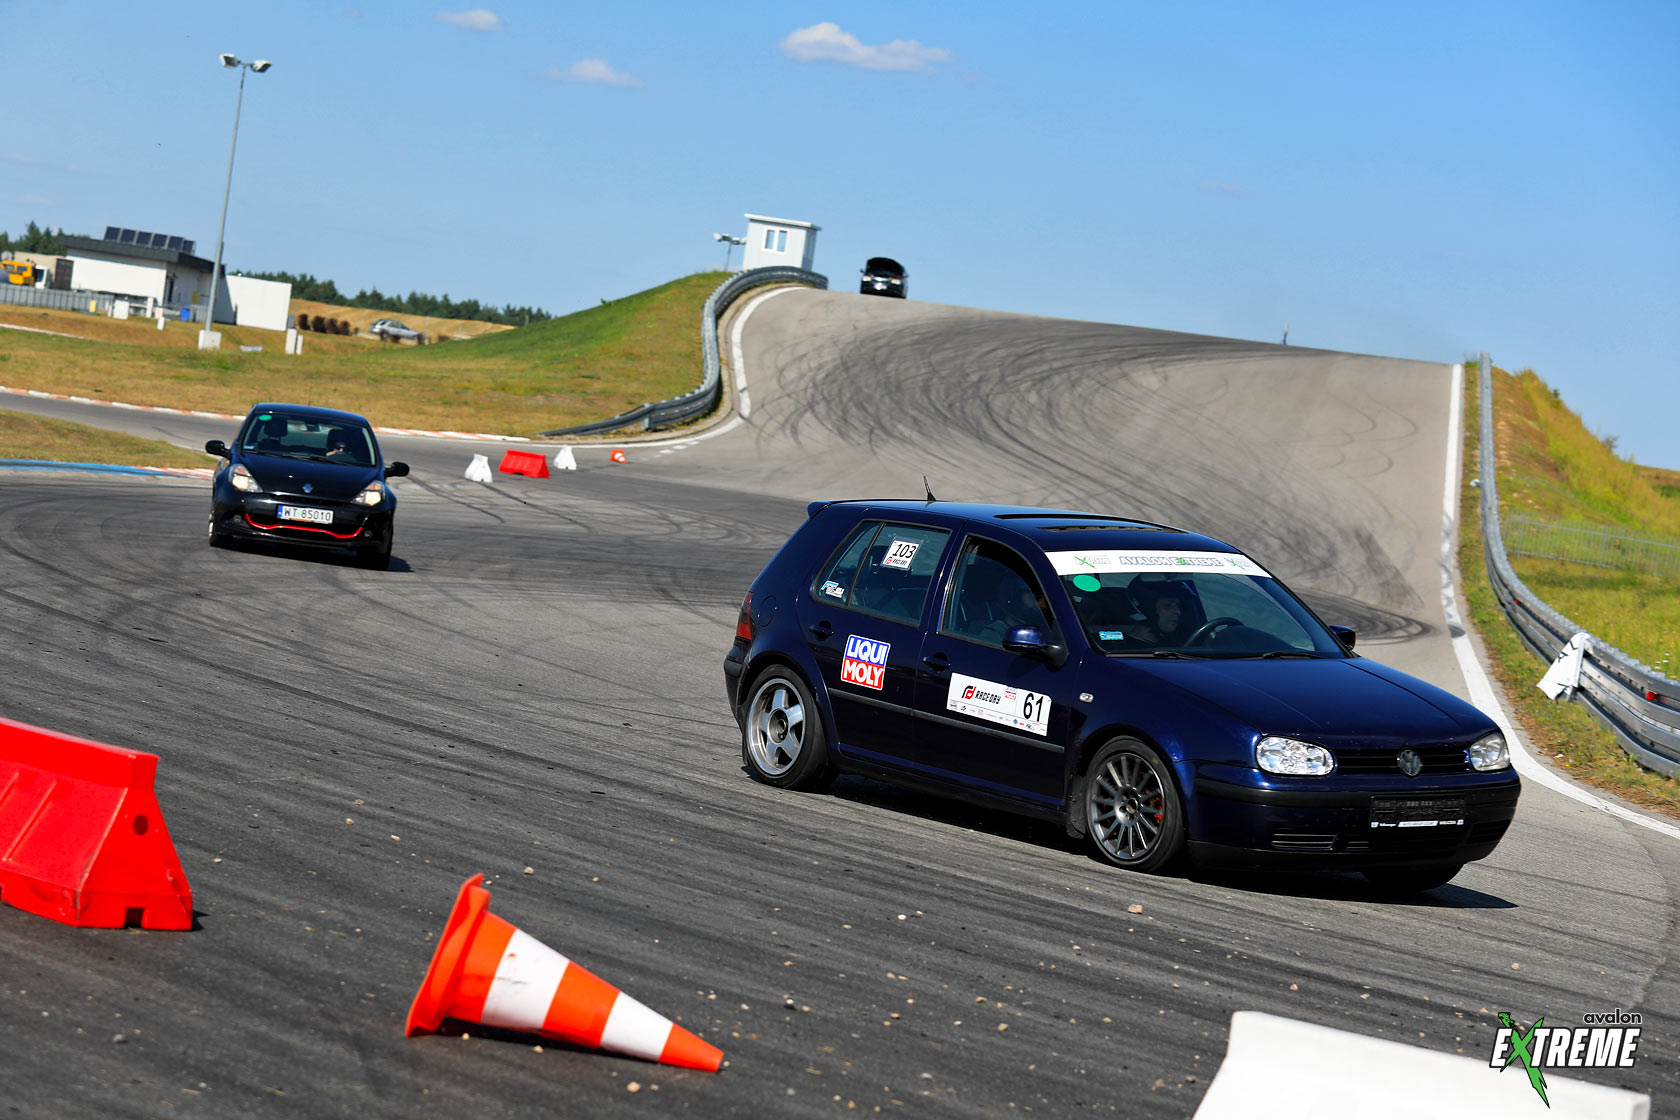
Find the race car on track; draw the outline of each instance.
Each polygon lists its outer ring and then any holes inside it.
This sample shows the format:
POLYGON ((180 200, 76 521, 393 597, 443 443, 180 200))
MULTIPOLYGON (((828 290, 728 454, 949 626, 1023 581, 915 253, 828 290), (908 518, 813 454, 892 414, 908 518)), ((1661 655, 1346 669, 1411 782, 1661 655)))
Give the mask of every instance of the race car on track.
POLYGON ((865 267, 861 270, 860 293, 900 298, 907 298, 907 273, 900 263, 890 258, 882 257, 872 257, 867 260, 865 267))
POLYGON ((929 501, 814 501, 807 519, 750 585, 724 665, 727 698, 742 730, 742 760, 753 778, 786 789, 818 788, 844 770, 1059 822, 1110 863, 1155 872, 1180 863, 1360 871, 1380 890, 1430 890, 1494 850, 1514 816, 1521 786, 1498 726, 1481 711, 1444 690, 1355 654, 1352 629, 1327 625, 1259 563, 1220 540, 1148 522, 1070 511, 929 501))
POLYGON ((377 439, 367 420, 354 413, 303 405, 269 403, 256 406, 246 418, 232 447, 217 439, 206 442, 205 451, 224 459, 214 476, 207 537, 211 547, 224 547, 235 539, 257 540, 309 547, 352 550, 364 566, 382 569, 389 566, 396 499, 386 479, 409 474, 406 462, 383 463, 377 439))

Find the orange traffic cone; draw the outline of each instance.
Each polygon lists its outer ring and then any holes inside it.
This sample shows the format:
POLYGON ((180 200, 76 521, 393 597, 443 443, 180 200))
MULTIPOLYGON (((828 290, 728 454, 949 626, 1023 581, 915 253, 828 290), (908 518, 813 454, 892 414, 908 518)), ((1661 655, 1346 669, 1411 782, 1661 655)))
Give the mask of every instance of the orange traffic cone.
POLYGON ((623 449, 614 448, 611 452, 609 457, 612 462, 617 463, 627 463, 627 456, 623 449))
POLYGON ((609 1050, 672 1065, 714 1072, 721 1066, 722 1052, 488 911, 489 896, 480 873, 463 883, 407 1020, 406 1035, 437 1031, 445 1018, 534 1033, 588 1047, 609 1050))

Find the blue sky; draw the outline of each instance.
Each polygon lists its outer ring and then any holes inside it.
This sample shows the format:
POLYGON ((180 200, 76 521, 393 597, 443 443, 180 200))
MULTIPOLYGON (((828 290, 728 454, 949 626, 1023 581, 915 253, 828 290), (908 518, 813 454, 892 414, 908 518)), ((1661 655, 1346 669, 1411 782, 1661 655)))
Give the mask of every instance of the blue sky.
POLYGON ((1039 9, 987 3, 563 4, 132 4, 0 0, 0 26, 14 80, 0 124, 0 227, 17 234, 28 220, 96 235, 112 224, 189 236, 212 255, 238 80, 216 62, 222 51, 275 64, 247 81, 224 256, 232 269, 306 271, 350 289, 416 290, 566 313, 724 263, 714 232, 744 233, 747 211, 820 224, 816 267, 848 289, 866 256, 893 255, 909 267, 912 297, 945 303, 1278 341, 1388 355, 1454 362, 1485 347, 1502 367, 1533 367, 1626 456, 1680 469, 1680 376, 1680 5, 1668 3, 1052 3, 1039 9))

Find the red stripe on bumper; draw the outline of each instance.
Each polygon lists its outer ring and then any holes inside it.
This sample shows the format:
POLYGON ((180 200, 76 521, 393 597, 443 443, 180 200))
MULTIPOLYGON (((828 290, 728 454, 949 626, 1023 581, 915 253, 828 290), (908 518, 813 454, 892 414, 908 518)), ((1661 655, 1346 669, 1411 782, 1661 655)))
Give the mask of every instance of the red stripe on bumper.
POLYGON ((361 534, 362 530, 359 526, 354 532, 347 534, 339 534, 327 529, 292 523, 263 524, 247 513, 244 519, 253 527, 264 531, 289 530, 297 530, 322 533, 340 540, 350 540, 361 534))

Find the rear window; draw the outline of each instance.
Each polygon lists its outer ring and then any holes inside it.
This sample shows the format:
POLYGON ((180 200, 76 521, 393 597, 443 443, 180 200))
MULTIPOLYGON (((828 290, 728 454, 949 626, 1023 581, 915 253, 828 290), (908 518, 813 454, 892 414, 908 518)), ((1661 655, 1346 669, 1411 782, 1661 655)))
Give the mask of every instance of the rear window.
POLYGON ((858 527, 816 579, 813 592, 818 600, 913 625, 919 622, 930 585, 951 532, 944 529, 895 523, 866 522, 858 527))

